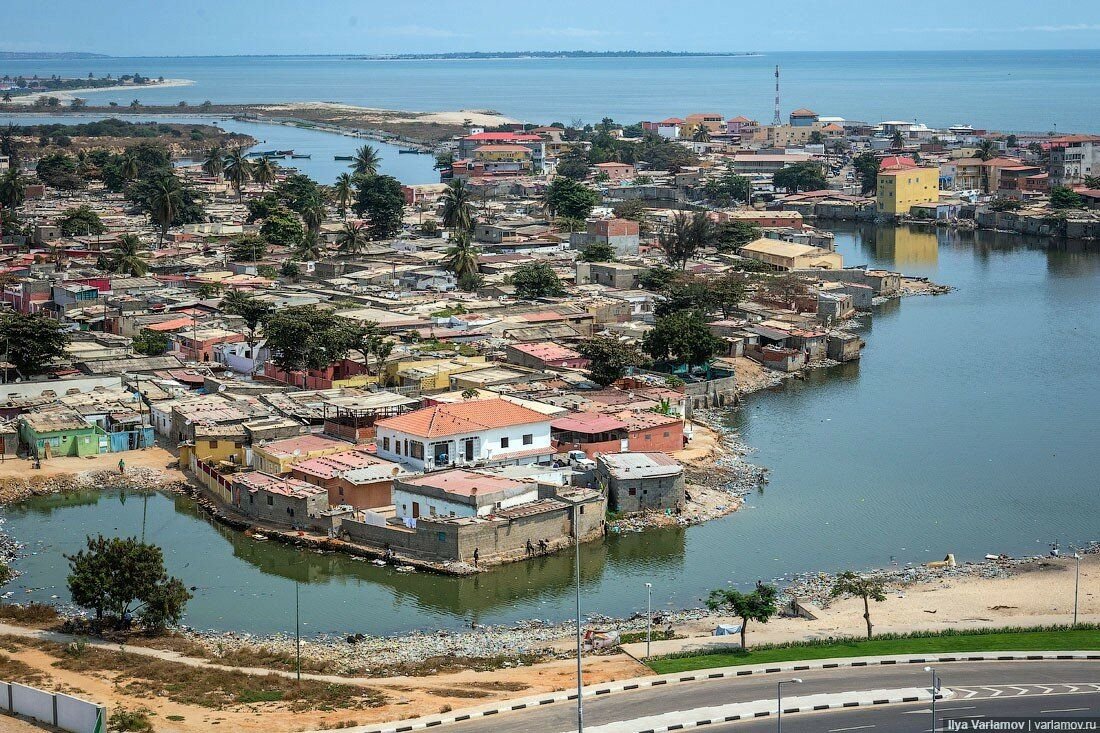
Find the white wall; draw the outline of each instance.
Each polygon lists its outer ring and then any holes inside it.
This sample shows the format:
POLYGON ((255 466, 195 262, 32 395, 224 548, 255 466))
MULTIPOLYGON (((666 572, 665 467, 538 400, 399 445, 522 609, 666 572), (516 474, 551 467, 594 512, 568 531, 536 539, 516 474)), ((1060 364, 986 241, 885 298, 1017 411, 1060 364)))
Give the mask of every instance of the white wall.
MULTIPOLYGON (((437 516, 449 517, 453 511, 455 517, 475 517, 475 508, 471 505, 445 499, 426 496, 395 488, 393 495, 397 518, 413 517, 412 508, 413 502, 419 503, 419 517, 437 516), (436 512, 432 514, 433 507, 436 512)), ((532 490, 504 500, 500 502, 500 510, 532 502, 538 499, 537 485, 532 485, 532 490)), ((493 513, 497 508, 493 504, 477 508, 476 516, 486 516, 493 513)))
POLYGON ((453 465, 464 465, 463 439, 476 437, 474 461, 507 461, 509 454, 541 449, 551 450, 550 424, 548 420, 543 422, 508 428, 495 429, 443 438, 426 440, 417 436, 382 427, 378 427, 376 443, 378 457, 397 462, 416 471, 424 471, 426 466, 432 466, 433 442, 449 441, 452 445, 449 451, 449 458, 453 465), (396 453, 394 449, 397 440, 406 440, 424 442, 424 459, 419 459, 396 453), (522 438, 526 434, 532 435, 532 443, 524 445, 522 438), (388 450, 382 447, 385 438, 389 438, 390 446, 388 450), (507 448, 501 447, 503 438, 508 438, 509 444, 507 448))

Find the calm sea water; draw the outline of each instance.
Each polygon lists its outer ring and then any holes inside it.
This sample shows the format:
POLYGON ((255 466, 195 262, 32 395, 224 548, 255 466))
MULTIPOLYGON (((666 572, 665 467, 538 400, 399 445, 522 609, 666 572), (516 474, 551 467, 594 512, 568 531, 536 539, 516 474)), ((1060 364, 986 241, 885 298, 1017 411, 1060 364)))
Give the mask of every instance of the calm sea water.
MULTIPOLYGON (((348 162, 335 160, 335 156, 352 155, 357 148, 364 144, 372 145, 379 151, 381 158, 380 172, 395 177, 407 185, 439 182, 439 173, 434 168, 435 156, 400 154, 397 146, 328 132, 277 124, 243 122, 222 118, 181 115, 167 115, 149 116, 120 114, 115 117, 135 122, 153 120, 166 123, 199 124, 215 124, 226 131, 247 134, 259 141, 257 149, 293 150, 297 153, 312 155, 309 159, 282 159, 277 161, 282 167, 292 167, 308 175, 320 183, 331 185, 339 174, 349 171, 348 162)), ((77 124, 104 118, 104 115, 39 115, 23 113, 19 114, 0 114, 0 126, 41 124, 77 124)))
MULTIPOLYGON (((710 588, 821 570, 857 569, 935 560, 952 551, 961 560, 977 560, 987 553, 1036 554, 1056 540, 1064 548, 1098 538, 1100 395, 1094 384, 1100 353, 1100 251, 1096 245, 1051 245, 993 233, 960 234, 855 227, 838 233, 838 245, 849 265, 864 262, 930 276, 959 288, 948 296, 908 298, 879 308, 865 326, 868 347, 861 362, 812 372, 809 379, 751 397, 729 420, 758 451, 753 458, 771 469, 771 483, 742 512, 695 528, 620 535, 582 549, 585 612, 628 614, 645 607, 645 582, 652 582, 657 607, 696 606, 710 588)), ((195 627, 269 632, 293 630, 294 580, 304 583, 302 611, 310 631, 386 633, 412 629, 570 617, 573 565, 570 553, 506 567, 468 580, 398 573, 341 557, 300 554, 272 543, 259 543, 204 522, 183 500, 154 495, 148 502, 147 538, 164 546, 171 570, 197 589, 187 619, 195 627)), ((140 534, 143 508, 141 497, 110 494, 43 498, 4 510, 5 527, 33 553, 16 564, 27 573, 9 587, 18 599, 64 600, 66 565, 61 554, 75 551, 86 533, 140 534)))
POLYGON ((823 114, 873 122, 891 119, 916 119, 936 127, 966 122, 977 127, 1035 131, 1098 131, 1100 51, 767 53, 760 56, 609 59, 535 59, 424 61, 363 60, 340 57, 256 57, 122 58, 79 60, 0 60, 0 74, 77 76, 132 73, 195 80, 190 87, 95 92, 84 95, 97 104, 113 101, 125 105, 135 98, 150 104, 225 102, 329 101, 405 110, 495 109, 521 120, 541 122, 583 120, 594 123, 606 115, 627 122, 714 110, 730 116, 744 114, 766 122, 772 119, 775 64, 782 66, 783 114, 803 105, 823 114))

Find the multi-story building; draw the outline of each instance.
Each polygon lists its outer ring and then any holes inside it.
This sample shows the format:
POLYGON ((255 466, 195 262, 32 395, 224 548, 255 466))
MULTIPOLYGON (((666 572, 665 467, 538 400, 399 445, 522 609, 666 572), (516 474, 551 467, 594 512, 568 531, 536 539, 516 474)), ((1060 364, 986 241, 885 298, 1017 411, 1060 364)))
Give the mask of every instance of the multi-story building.
POLYGON ((483 150, 482 155, 492 158, 504 154, 504 151, 494 152, 491 148, 521 146, 529 150, 530 154, 529 161, 533 173, 545 173, 546 141, 542 136, 532 134, 505 132, 481 132, 464 137, 459 140, 457 159, 462 160, 477 161, 478 157, 476 154, 479 148, 486 148, 490 150, 483 150))
POLYGON ((879 214, 890 216, 907 215, 911 207, 918 204, 936 203, 939 199, 939 182, 940 172, 938 167, 896 167, 885 170, 880 170, 877 179, 876 205, 879 214))
POLYGON ((1067 185, 1082 182, 1086 176, 1100 175, 1100 152, 1097 145, 1100 141, 1100 136, 1074 135, 1057 138, 1050 141, 1050 185, 1067 185))

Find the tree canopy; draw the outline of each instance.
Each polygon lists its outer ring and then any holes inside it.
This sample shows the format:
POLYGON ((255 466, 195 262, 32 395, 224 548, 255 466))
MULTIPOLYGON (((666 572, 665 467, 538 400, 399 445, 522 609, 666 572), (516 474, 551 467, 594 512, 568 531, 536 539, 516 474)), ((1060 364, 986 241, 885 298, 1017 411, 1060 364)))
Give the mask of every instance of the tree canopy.
POLYGON ((711 590, 706 602, 707 607, 713 611, 726 611, 741 619, 740 641, 742 650, 747 648, 747 632, 749 621, 767 623, 778 611, 777 603, 778 591, 776 587, 758 582, 755 589, 748 593, 730 589, 711 590))
POLYGON ((682 365, 690 367, 706 364, 713 355, 721 350, 724 342, 711 332, 701 312, 696 310, 686 310, 658 317, 654 326, 645 336, 642 343, 643 350, 656 361, 682 365))
POLYGON ((688 262, 702 249, 715 238, 716 226, 704 211, 691 214, 684 212, 677 212, 673 217, 668 229, 659 236, 658 243, 671 266, 685 271, 688 262))
POLYGON ((564 295, 564 289, 559 278, 550 265, 544 262, 526 263, 517 268, 512 276, 512 283, 515 287, 515 293, 517 297, 527 299, 558 296, 564 295))
POLYGON ((0 313, 0 338, 5 343, 6 353, 5 360, 11 363, 22 376, 27 377, 44 372, 49 364, 56 358, 64 355, 66 348, 70 342, 70 335, 59 322, 44 313, 26 314, 15 312, 0 313))
POLYGON ((597 336, 579 343, 577 350, 590 361, 588 369, 589 378, 601 386, 607 386, 626 375, 629 368, 642 366, 648 362, 645 356, 634 346, 623 343, 613 336, 597 336))
POLYGON ((773 185, 778 189, 782 189, 790 193, 818 190, 826 188, 827 183, 820 165, 813 162, 802 162, 793 164, 785 167, 776 172, 773 177, 773 185))
POLYGON ((273 362, 282 369, 292 371, 311 369, 322 369, 347 356, 350 350, 358 346, 359 328, 350 320, 337 316, 330 311, 310 305, 289 307, 275 312, 267 319, 264 329, 273 362))
POLYGON ((353 209, 357 215, 368 219, 368 227, 371 237, 376 240, 392 237, 401 232, 404 209, 404 196, 400 182, 391 176, 377 175, 362 179, 359 184, 353 209))
POLYGON ((830 593, 833 598, 848 596, 862 598, 864 606, 864 617, 868 639, 872 637, 873 631, 869 607, 869 603, 872 599, 877 602, 885 601, 885 584, 881 578, 870 576, 862 576, 850 571, 845 571, 837 576, 831 589, 830 593))
POLYGON ((865 152, 853 158, 852 165, 859 180, 861 185, 861 193, 864 195, 871 195, 875 193, 877 186, 877 176, 879 171, 880 163, 876 155, 871 152, 865 152))
POLYGON ((67 237, 105 234, 107 230, 97 213, 86 204, 65 210, 57 222, 63 236, 67 237))
POLYGON ((558 216, 568 219, 574 219, 585 220, 599 201, 599 195, 592 189, 580 182, 561 176, 557 176, 551 182, 546 191, 546 202, 547 208, 552 216, 558 216))

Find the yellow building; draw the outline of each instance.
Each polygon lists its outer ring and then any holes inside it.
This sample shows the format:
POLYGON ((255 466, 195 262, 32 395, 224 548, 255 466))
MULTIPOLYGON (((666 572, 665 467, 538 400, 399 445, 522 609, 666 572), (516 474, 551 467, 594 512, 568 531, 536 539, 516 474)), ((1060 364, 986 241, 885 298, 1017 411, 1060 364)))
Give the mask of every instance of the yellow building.
POLYGON ((937 203, 939 199, 939 169, 935 167, 926 168, 915 167, 892 169, 878 172, 877 181, 877 209, 880 214, 898 216, 908 215, 911 207, 918 204, 937 203))
POLYGON ((425 392, 429 392, 450 389, 450 379, 453 375, 486 367, 486 360, 484 356, 457 356, 449 359, 420 359, 391 363, 386 367, 389 380, 396 382, 399 386, 416 387, 425 392))
POLYGON ((760 238, 743 246, 739 252, 742 256, 763 262, 783 271, 807 269, 843 269, 843 259, 841 254, 812 246, 765 238, 760 238))

